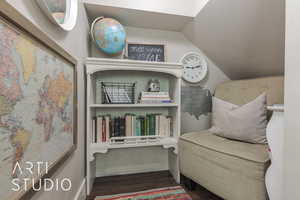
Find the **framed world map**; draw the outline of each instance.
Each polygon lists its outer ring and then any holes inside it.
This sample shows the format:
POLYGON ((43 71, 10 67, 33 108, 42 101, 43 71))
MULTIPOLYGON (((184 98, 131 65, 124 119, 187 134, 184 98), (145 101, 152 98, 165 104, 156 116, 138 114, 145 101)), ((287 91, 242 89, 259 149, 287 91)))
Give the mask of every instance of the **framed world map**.
MULTIPOLYGON (((77 129, 76 125, 77 121, 76 72, 75 64, 55 51, 29 33, 25 31, 18 26, 3 18, 0 13, 0 186, 0 195, 1 199, 8 200, 18 199, 25 194, 28 190, 32 190, 32 186, 48 172, 47 166, 50 171, 56 168, 75 150, 76 146, 77 129), (12 179, 17 179, 22 180, 26 178, 34 180, 28 189, 20 189, 19 191, 13 191, 12 179), (32 169, 34 173, 22 172, 14 170, 17 163, 23 170, 29 162, 34 164, 40 162, 45 163, 49 166, 41 165, 41 174, 35 166, 32 169)), ((24 188, 24 182, 19 181, 20 188, 24 188)))

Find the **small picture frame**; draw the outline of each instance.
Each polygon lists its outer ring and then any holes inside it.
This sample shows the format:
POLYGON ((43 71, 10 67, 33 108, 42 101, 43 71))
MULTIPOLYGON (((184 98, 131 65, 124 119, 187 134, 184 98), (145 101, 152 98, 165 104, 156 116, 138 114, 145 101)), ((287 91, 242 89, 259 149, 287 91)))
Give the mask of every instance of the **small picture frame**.
POLYGON ((162 44, 149 44, 137 43, 127 42, 126 49, 126 53, 125 57, 128 59, 133 60, 147 61, 152 62, 166 62, 166 45, 162 44))

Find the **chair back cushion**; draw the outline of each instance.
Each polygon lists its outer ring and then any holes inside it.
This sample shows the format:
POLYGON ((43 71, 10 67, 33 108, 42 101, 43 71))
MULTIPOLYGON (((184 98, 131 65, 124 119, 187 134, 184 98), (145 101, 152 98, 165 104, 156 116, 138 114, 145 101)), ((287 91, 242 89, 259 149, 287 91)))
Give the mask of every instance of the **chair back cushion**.
POLYGON ((276 76, 274 77, 259 78, 253 79, 241 80, 229 81, 218 85, 215 91, 215 96, 220 99, 224 100, 237 105, 243 105, 253 100, 260 95, 265 92, 267 96, 267 105, 280 104, 284 103, 284 76, 276 76))

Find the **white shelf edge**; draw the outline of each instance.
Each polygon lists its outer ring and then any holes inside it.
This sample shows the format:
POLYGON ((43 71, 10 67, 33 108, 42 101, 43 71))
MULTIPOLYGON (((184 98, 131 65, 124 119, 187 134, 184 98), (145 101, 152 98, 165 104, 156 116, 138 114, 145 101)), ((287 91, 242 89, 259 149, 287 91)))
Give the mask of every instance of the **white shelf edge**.
POLYGON ((94 154, 98 153, 102 153, 104 154, 108 152, 108 150, 112 149, 131 148, 146 147, 157 146, 161 146, 166 149, 173 148, 174 148, 173 152, 176 154, 178 154, 178 150, 177 146, 178 140, 177 138, 172 138, 168 137, 170 138, 165 138, 161 139, 158 141, 149 142, 149 141, 145 143, 136 143, 120 144, 100 143, 94 143, 90 144, 89 151, 89 162, 92 162, 95 158, 94 154))
POLYGON ((130 108, 134 107, 136 108, 157 107, 179 107, 179 104, 175 103, 163 103, 161 104, 90 104, 89 107, 92 108, 130 108))
POLYGON ((179 62, 153 62, 136 60, 124 59, 105 58, 91 57, 87 57, 85 61, 85 62, 87 65, 92 64, 90 65, 97 64, 95 65, 101 64, 118 65, 122 66, 127 65, 134 65, 134 67, 139 67, 139 65, 151 66, 159 68, 164 68, 181 69, 183 68, 182 64, 179 62))

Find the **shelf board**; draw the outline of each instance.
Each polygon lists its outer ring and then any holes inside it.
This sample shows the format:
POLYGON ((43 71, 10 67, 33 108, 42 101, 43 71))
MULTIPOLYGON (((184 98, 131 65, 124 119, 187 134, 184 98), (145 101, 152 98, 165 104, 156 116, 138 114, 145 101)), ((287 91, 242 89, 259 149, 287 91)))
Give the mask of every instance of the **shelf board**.
POLYGON ((177 146, 178 140, 177 138, 167 137, 169 138, 165 138, 158 140, 152 141, 148 141, 144 143, 141 142, 137 143, 130 143, 120 144, 100 143, 94 143, 90 144, 89 149, 90 147, 89 153, 90 151, 90 156, 89 160, 92 161, 94 160, 94 154, 97 153, 107 153, 109 149, 114 149, 129 148, 146 147, 157 146, 161 146, 166 149, 170 148, 174 148, 174 153, 177 154, 177 146))
POLYGON ((139 108, 156 107, 176 107, 180 106, 176 103, 161 103, 159 104, 90 104, 89 107, 92 108, 139 108))

